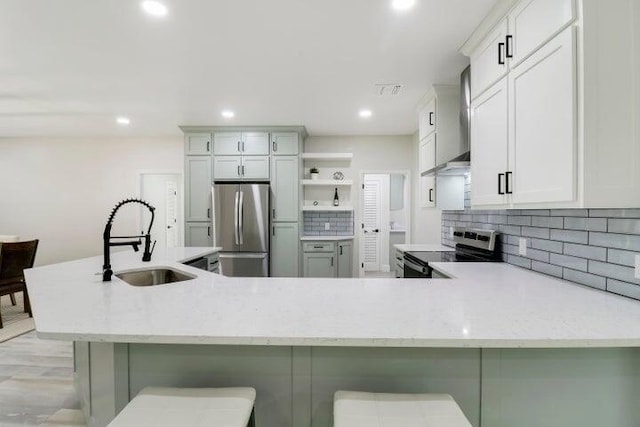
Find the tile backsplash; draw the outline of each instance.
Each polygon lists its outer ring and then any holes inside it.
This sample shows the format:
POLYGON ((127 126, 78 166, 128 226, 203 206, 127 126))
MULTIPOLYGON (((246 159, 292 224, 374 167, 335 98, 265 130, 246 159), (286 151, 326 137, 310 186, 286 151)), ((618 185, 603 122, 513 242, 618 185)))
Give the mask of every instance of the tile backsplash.
POLYGON ((450 227, 459 226, 494 229, 502 233, 501 242, 504 260, 509 263, 549 275, 640 300, 640 280, 634 277, 635 256, 640 253, 640 209, 563 209, 541 210, 468 210, 461 211, 442 211, 442 243, 449 246, 455 246, 450 234, 450 227), (519 255, 519 238, 526 238, 526 256, 519 255))
POLYGON ((354 218, 353 211, 305 211, 303 214, 304 228, 304 236, 352 236, 354 233, 354 218), (325 223, 329 223, 329 230, 325 230, 325 223))

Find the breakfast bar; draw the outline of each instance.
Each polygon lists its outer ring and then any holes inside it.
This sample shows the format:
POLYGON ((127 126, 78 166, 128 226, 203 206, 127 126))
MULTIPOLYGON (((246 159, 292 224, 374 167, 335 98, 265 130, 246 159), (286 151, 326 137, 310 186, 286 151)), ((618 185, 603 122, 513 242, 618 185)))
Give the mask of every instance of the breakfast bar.
POLYGON ((434 268, 450 279, 377 279, 229 278, 185 265, 189 260, 211 253, 212 248, 175 248, 154 254, 151 262, 143 263, 133 251, 113 254, 113 282, 101 282, 101 256, 31 269, 25 272, 39 338, 74 341, 75 381, 85 415, 90 426, 105 426, 145 386, 210 387, 254 387, 256 391, 256 423, 262 427, 331 427, 333 392, 342 389, 376 392, 451 393, 474 426, 492 427, 640 425, 640 303, 501 263, 436 263, 434 268), (194 279, 154 286, 133 286, 117 278, 118 273, 159 267, 177 270, 194 279))

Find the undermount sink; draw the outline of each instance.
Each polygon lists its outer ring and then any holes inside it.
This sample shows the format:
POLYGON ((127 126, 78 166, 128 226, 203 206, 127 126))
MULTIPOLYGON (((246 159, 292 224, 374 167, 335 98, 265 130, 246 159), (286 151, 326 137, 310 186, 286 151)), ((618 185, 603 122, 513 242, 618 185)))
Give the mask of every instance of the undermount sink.
POLYGON ((196 278, 196 276, 182 272, 169 268, 150 268, 152 269, 147 269, 116 273, 115 276, 133 286, 152 286, 191 280, 196 278))

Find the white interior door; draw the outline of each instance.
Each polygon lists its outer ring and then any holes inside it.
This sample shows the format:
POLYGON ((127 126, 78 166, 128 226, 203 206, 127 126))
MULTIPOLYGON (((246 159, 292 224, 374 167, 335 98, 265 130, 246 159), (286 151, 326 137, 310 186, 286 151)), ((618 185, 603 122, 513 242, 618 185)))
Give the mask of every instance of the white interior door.
POLYGON ((389 265, 385 262, 388 258, 389 225, 389 176, 384 174, 366 174, 364 177, 363 201, 362 232, 363 252, 362 256, 365 271, 389 271, 389 265))
MULTIPOLYGON (((182 174, 145 173, 141 173, 141 182, 140 197, 155 207, 155 215, 154 222, 151 232, 151 239, 156 241, 156 248, 176 247, 182 240, 181 235, 181 226, 182 222, 180 206, 181 206, 181 186, 182 174)), ((150 219, 149 211, 145 208, 141 208, 141 216, 140 229, 146 233, 150 219)))
POLYGON ((178 203, 177 199, 178 191, 177 183, 172 180, 167 180, 165 183, 165 199, 166 213, 165 217, 166 243, 166 247, 169 248, 176 247, 178 243, 178 203))

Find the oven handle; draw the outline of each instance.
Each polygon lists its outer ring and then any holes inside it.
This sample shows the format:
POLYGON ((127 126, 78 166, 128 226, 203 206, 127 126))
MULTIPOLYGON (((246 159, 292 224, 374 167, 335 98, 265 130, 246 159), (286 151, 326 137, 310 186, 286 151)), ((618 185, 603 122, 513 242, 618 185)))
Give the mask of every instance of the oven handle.
POLYGON ((413 270, 426 274, 425 268, 411 261, 406 258, 404 258, 404 266, 407 267, 411 268, 413 270))

